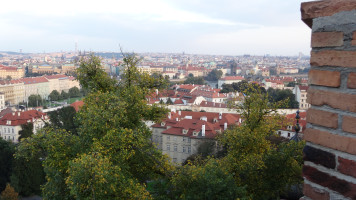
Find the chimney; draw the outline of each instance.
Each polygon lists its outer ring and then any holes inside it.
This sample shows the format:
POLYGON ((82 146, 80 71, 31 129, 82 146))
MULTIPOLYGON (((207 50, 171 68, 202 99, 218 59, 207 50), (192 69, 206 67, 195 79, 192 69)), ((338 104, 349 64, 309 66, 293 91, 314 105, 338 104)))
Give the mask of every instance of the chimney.
POLYGON ((15 116, 15 112, 13 112, 12 115, 15 116))
POLYGON ((242 119, 240 117, 239 119, 239 123, 242 123, 242 119))
POLYGON ((225 122, 224 125, 224 130, 227 130, 227 122, 225 122))
POLYGON ((20 117, 21 112, 19 110, 18 115, 20 117))
POLYGON ((171 112, 168 113, 168 118, 171 119, 171 112))
POLYGON ((205 125, 203 123, 202 128, 201 132, 202 130, 202 137, 205 137, 205 125))
POLYGON ((177 119, 176 117, 176 121, 179 121, 178 117, 177 119))
POLYGON ((156 89, 156 95, 158 95, 158 89, 156 89))
POLYGON ((222 112, 220 112, 219 115, 219 120, 223 119, 222 118, 222 112))
POLYGON ((179 109, 178 113, 180 117, 181 114, 181 111, 179 109))

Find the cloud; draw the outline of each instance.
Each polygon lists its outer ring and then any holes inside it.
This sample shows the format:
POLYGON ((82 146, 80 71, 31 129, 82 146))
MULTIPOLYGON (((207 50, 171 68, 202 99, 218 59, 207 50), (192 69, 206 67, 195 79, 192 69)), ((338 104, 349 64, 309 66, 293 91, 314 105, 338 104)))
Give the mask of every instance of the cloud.
POLYGON ((231 54, 233 55, 250 54, 265 55, 263 54, 280 55, 297 55, 298 51, 307 54, 310 52, 309 43, 310 45, 310 30, 302 24, 298 26, 272 27, 265 27, 246 29, 236 31, 215 33, 211 34, 206 34, 196 39, 191 48, 195 52, 199 51, 212 52, 218 54, 231 54))

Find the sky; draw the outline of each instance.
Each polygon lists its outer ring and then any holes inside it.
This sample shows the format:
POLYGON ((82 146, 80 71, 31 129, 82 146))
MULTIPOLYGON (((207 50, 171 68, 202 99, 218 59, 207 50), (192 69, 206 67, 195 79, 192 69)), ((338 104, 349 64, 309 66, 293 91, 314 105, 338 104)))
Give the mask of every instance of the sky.
POLYGON ((310 55, 310 41, 311 29, 301 21, 300 8, 301 0, 157 0, 62 0, 58 1, 50 0, 12 0, 2 2, 0 8, 0 51, 10 51, 30 53, 73 51, 77 45, 77 50, 118 52, 121 48, 125 51, 140 53, 148 52, 167 53, 205 54, 218 55, 240 55, 247 54, 256 55, 293 56, 297 55, 301 52, 306 55, 310 55))

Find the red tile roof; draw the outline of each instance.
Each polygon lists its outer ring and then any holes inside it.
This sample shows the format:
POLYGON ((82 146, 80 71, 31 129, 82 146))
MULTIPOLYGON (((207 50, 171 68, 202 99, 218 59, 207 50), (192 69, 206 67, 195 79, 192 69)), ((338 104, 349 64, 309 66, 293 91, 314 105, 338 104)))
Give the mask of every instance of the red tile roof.
POLYGON ((84 102, 82 101, 77 101, 71 104, 69 105, 73 107, 74 107, 74 108, 76 111, 77 113, 84 104, 84 102))
POLYGON ((63 78, 67 78, 67 76, 62 74, 58 74, 54 75, 48 75, 44 76, 45 78, 50 79, 56 79, 63 78))
POLYGON ((34 84, 48 82, 48 80, 44 77, 28 77, 30 78, 25 78, 19 79, 23 82, 25 83, 23 84, 34 84))
POLYGON ((39 119, 45 117, 46 119, 47 115, 48 114, 35 110, 29 110, 27 111, 18 111, 10 113, 5 114, 0 120, 0 125, 4 125, 15 126, 24 124, 28 122, 28 121, 33 122, 34 119, 39 119), (8 121, 10 121, 10 124, 8 124, 8 121))

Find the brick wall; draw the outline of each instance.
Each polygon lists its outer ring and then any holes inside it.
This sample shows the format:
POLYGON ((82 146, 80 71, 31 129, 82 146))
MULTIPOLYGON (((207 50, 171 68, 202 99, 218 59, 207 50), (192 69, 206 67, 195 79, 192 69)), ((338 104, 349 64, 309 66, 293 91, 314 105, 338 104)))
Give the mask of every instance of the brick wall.
POLYGON ((356 199, 356 0, 326 0, 301 3, 302 20, 312 29, 311 44, 312 49, 310 62, 311 68, 309 75, 309 82, 310 86, 308 92, 307 102, 311 104, 311 108, 307 112, 307 129, 304 135, 307 144, 304 150, 304 165, 303 169, 304 183, 304 199, 356 199))

